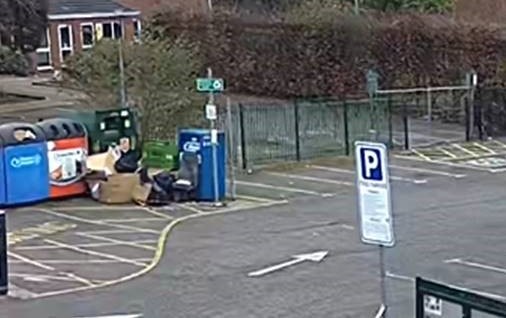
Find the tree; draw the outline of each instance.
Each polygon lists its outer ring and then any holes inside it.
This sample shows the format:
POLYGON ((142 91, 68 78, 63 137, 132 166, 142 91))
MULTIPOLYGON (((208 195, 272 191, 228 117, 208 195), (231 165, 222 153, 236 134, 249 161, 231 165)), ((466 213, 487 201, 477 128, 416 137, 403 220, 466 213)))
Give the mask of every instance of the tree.
MULTIPOLYGON (((184 125, 198 125, 202 115, 202 106, 205 101, 194 92, 194 82, 201 65, 197 50, 193 47, 191 43, 182 38, 171 40, 156 38, 151 34, 160 34, 160 32, 150 32, 143 38, 142 43, 124 43, 123 48, 125 64, 125 73, 128 102, 133 106, 140 118, 141 140, 158 139, 173 139, 176 132, 176 127, 184 125)), ((118 56, 118 42, 109 40, 101 40, 92 50, 76 54, 69 58, 64 74, 64 84, 87 93, 91 101, 101 101, 101 107, 119 107, 120 102, 119 93, 120 86, 118 56)))
POLYGON ((15 50, 19 50, 25 53, 35 51, 40 44, 44 33, 47 27, 48 0, 0 0, 0 38, 15 50))

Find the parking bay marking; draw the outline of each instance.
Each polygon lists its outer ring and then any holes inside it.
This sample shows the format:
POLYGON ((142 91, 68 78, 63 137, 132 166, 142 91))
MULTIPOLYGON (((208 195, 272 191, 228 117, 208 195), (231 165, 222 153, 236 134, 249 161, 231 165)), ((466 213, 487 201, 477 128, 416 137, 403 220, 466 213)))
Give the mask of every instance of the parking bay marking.
POLYGON ((120 240, 118 240, 106 237, 93 234, 91 234, 84 232, 78 232, 77 235, 86 237, 94 239, 108 242, 117 244, 118 245, 125 245, 143 249, 150 250, 156 250, 155 246, 150 246, 139 244, 132 242, 120 240))
POLYGON ((394 169, 401 170, 411 171, 415 172, 424 173, 442 176, 450 177, 458 179, 466 177, 468 175, 462 174, 455 174, 443 171, 437 170, 420 168, 416 167, 407 167, 395 165, 389 165, 389 167, 394 169))
POLYGON ((444 261, 444 263, 449 264, 456 264, 471 267, 495 272, 499 273, 506 274, 506 268, 503 268, 489 265, 476 262, 468 261, 463 260, 459 258, 454 258, 456 259, 449 259, 444 261))
POLYGON ((78 317, 73 317, 76 318, 141 318, 144 316, 141 314, 115 314, 111 315, 94 316, 78 317))
POLYGON ((116 224, 104 223, 106 222, 92 220, 62 213, 57 212, 53 211, 47 209, 37 208, 37 210, 48 214, 80 222, 103 226, 116 228, 121 229, 131 230, 141 232, 152 233, 159 234, 159 231, 154 230, 135 227, 131 226, 116 224))
POLYGON ((263 188, 267 189, 283 191, 288 192, 298 193, 315 196, 322 196, 326 195, 326 194, 304 189, 280 186, 276 186, 268 184, 252 182, 247 181, 237 180, 235 184, 253 187, 263 188))
MULTIPOLYGON (((48 260, 40 260, 40 259, 36 261, 43 262, 46 264, 51 264, 55 265, 60 264, 77 264, 75 265, 84 264, 106 264, 123 263, 123 261, 120 261, 108 259, 97 259, 75 260, 60 260, 56 259, 56 260, 52 259, 48 260)), ((151 259, 145 258, 141 258, 137 259, 132 259, 133 261, 142 262, 147 262, 151 261, 151 259)), ((9 263, 15 264, 20 263, 24 263, 23 261, 17 260, 9 260, 9 263)))
POLYGON ((326 183, 339 185, 350 186, 354 186, 355 184, 351 182, 322 178, 307 176, 301 175, 289 174, 274 172, 268 172, 267 174, 274 176, 282 177, 286 178, 295 179, 320 183, 326 183))
MULTIPOLYGON (((53 245, 36 245, 32 246, 24 246, 16 247, 15 249, 16 251, 31 250, 58 249, 61 249, 61 247, 53 245)), ((122 243, 119 243, 106 242, 102 243, 97 243, 81 244, 73 245, 81 248, 102 247, 124 245, 126 244, 122 243)), ((127 241, 127 243, 144 244, 155 244, 158 242, 155 240, 141 240, 139 241, 127 241)), ((91 232, 87 232, 85 233, 89 233, 91 232)), ((133 232, 136 233, 138 232, 133 232)), ((121 242, 123 241, 118 241, 121 242)))
POLYGON ((85 254, 102 257, 105 258, 109 259, 113 259, 121 262, 130 264, 135 265, 140 267, 144 267, 147 265, 146 264, 128 259, 117 256, 110 254, 98 252, 81 248, 76 247, 68 244, 63 243, 49 239, 45 239, 44 242, 51 244, 53 244, 67 249, 85 254))
MULTIPOLYGON (((309 167, 314 169, 332 172, 339 173, 350 174, 354 175, 355 171, 345 169, 329 167, 314 165, 310 165, 309 167)), ((412 183, 415 184, 423 184, 427 183, 427 179, 413 179, 396 176, 391 176, 389 177, 393 180, 412 183)))

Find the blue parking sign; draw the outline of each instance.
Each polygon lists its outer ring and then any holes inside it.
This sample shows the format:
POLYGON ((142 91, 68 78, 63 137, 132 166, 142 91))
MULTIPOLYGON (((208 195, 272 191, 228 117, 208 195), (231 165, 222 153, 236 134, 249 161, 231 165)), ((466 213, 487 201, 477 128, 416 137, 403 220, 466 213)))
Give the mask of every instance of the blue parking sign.
POLYGON ((383 181, 384 175, 382 168, 382 162, 381 149, 373 148, 368 148, 366 146, 360 148, 360 159, 362 178, 365 180, 377 181, 379 182, 383 181))
POLYGON ((357 182, 359 215, 361 232, 361 238, 364 243, 391 247, 395 244, 392 214, 389 176, 388 167, 388 154, 386 146, 380 143, 363 142, 357 141, 355 144, 356 174, 357 182))

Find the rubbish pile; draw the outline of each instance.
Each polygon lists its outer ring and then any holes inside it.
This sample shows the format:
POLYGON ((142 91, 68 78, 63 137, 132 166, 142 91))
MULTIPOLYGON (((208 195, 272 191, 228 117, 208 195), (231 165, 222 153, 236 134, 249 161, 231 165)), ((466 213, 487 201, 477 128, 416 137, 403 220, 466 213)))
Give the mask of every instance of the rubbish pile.
POLYGON ((189 153, 181 153, 180 169, 176 170, 150 169, 142 166, 142 158, 138 152, 131 149, 128 138, 121 138, 119 146, 111 147, 107 152, 89 156, 86 163, 88 172, 84 179, 88 186, 92 198, 100 202, 108 204, 117 204, 133 202, 143 205, 166 205, 173 201, 196 200, 195 191, 198 180, 199 171, 197 154, 189 153))

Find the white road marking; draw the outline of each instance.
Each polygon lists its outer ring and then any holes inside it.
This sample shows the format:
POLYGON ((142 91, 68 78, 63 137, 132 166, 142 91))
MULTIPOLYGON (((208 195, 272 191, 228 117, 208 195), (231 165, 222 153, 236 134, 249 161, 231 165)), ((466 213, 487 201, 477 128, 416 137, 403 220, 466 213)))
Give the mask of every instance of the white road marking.
POLYGON ((457 264, 481 269, 485 270, 492 271, 504 274, 506 274, 506 268, 503 268, 489 265, 475 262, 467 261, 463 260, 459 258, 457 258, 453 259, 445 260, 444 263, 449 264, 457 264))
POLYGON ((14 277, 23 278, 23 280, 37 282, 46 282, 49 280, 68 281, 75 282, 75 279, 71 278, 67 276, 42 275, 41 275, 25 273, 9 273, 9 277, 14 277))
POLYGON ((131 260, 114 255, 105 253, 98 252, 90 250, 80 248, 70 245, 49 239, 45 239, 44 241, 49 244, 52 244, 71 250, 85 254, 102 257, 104 258, 116 260, 125 263, 131 264, 142 267, 143 267, 147 266, 143 263, 131 260))
POLYGON ((313 253, 296 255, 292 256, 292 260, 283 262, 279 264, 275 265, 256 271, 248 273, 248 277, 259 277, 294 265, 304 262, 309 261, 319 263, 328 255, 328 251, 320 251, 313 253))
POLYGON ((416 167, 407 167, 395 165, 389 165, 390 168, 401 170, 411 171, 415 172, 424 173, 442 176, 457 178, 457 179, 466 177, 468 175, 462 174, 455 174, 443 171, 437 170, 420 168, 416 167))
MULTIPOLYGON (((429 162, 433 164, 444 165, 459 168, 485 172, 490 172, 490 169, 484 168, 479 167, 471 165, 448 162, 442 161, 432 160, 429 162)), ((419 162, 427 163, 427 161, 407 156, 399 155, 394 155, 394 157, 399 159, 408 160, 419 162)))
POLYGON ((407 276, 396 274, 395 274, 391 272, 387 271, 385 274, 385 276, 391 278, 405 281, 414 282, 415 280, 414 278, 407 276))
POLYGON ((253 187, 282 191, 287 192, 299 193, 304 194, 316 196, 320 196, 323 194, 321 193, 309 190, 302 189, 289 187, 280 186, 276 186, 268 184, 252 182, 237 180, 235 184, 253 187))
POLYGON ((476 153, 468 149, 467 149, 459 144, 455 143, 451 145, 452 146, 474 157, 479 157, 479 154, 476 153))
POLYGON ((24 261, 24 262, 29 264, 43 269, 52 271, 55 270, 53 267, 46 265, 43 264, 39 262, 35 261, 23 256, 16 253, 14 253, 10 251, 8 251, 8 255, 19 260, 24 261))
POLYGON ((186 209, 194 213, 199 214, 205 214, 205 212, 187 203, 175 203, 175 206, 185 209, 186 209))
POLYGON ((108 210, 115 211, 136 210, 144 210, 144 208, 136 205, 128 206, 114 206, 103 205, 99 206, 79 206, 57 207, 51 207, 50 209, 55 211, 59 211, 63 212, 68 211, 101 211, 108 210))
MULTIPOLYGON (((97 234, 138 234, 139 232, 140 231, 132 230, 98 230, 94 231, 87 231, 84 233, 97 234)), ((144 233, 153 234, 150 232, 146 232, 144 233)))
POLYGON ((267 172, 267 174, 274 176, 282 177, 286 178, 303 180, 305 181, 309 181, 319 183, 325 183, 339 185, 352 186, 356 185, 354 183, 346 181, 342 181, 338 180, 330 179, 315 177, 301 175, 272 172, 267 172))
POLYGON ((493 150, 477 142, 474 142, 473 145, 476 146, 476 147, 488 152, 491 154, 495 154, 497 153, 493 150))
POLYGON ((111 223, 128 223, 145 222, 149 222, 162 221, 166 220, 166 219, 158 217, 156 218, 139 218, 119 219, 101 219, 102 222, 111 223))
MULTIPOLYGON (((337 173, 341 173, 346 174, 355 175, 356 172, 352 170, 343 169, 339 168, 328 167, 315 165, 310 165, 309 167, 314 169, 332 172, 337 173)), ((392 180, 405 182, 417 184, 423 184, 427 183, 427 179, 414 179, 396 176, 389 176, 392 180)))
POLYGON ((112 315, 108 315, 104 316, 104 315, 100 316, 96 316, 78 317, 72 317, 75 318, 141 318, 144 316, 141 314, 114 314, 112 315))
POLYGON ((384 316, 386 309, 385 305, 383 303, 378 310, 378 311, 375 316, 375 318, 382 318, 384 316))
MULTIPOLYGON (((51 245, 34 245, 32 246, 23 246, 17 247, 14 249, 15 251, 32 250, 56 249, 60 249, 62 248, 57 246, 51 245)), ((103 242, 105 243, 98 243, 80 244, 74 245, 74 246, 82 248, 101 247, 113 246, 124 245, 122 244, 107 242, 103 242)), ((142 240, 140 241, 129 241, 130 243, 141 244, 155 244, 158 242, 155 240, 142 240)), ((84 232, 87 233, 92 233, 90 232, 84 232)))
POLYGON ((96 221, 67 214, 53 211, 47 209, 37 208, 36 210, 52 215, 72 220, 91 224, 100 225, 122 229, 132 230, 134 231, 152 233, 159 234, 159 232, 151 229, 147 229, 130 226, 117 224, 112 224, 103 222, 99 220, 96 221))
MULTIPOLYGON (((75 260, 56 260, 50 259, 52 260, 35 260, 38 261, 43 262, 46 264, 107 264, 122 263, 122 261, 113 260, 107 259, 97 259, 75 260)), ((140 262, 147 262, 151 261, 151 259, 145 258, 142 258, 138 259, 132 259, 132 260, 140 262)), ((19 260, 9 260, 9 263, 17 264, 19 263, 23 263, 23 261, 19 260)), ((60 248, 62 247, 57 247, 60 248)))
POLYGON ((104 241, 117 244, 118 245, 124 245, 149 250, 156 250, 155 246, 150 246, 139 244, 132 242, 120 240, 118 240, 106 237, 94 234, 91 234, 83 232, 77 232, 76 235, 82 236, 94 239, 101 241, 104 241))
MULTIPOLYGON (((161 218, 169 220, 173 220, 174 218, 168 215, 161 212, 159 212, 155 210, 148 207, 142 207, 142 209, 146 212, 156 216, 158 216, 161 218)), ((165 207, 165 209, 174 210, 172 207, 165 207)))
POLYGON ((253 196, 241 195, 236 195, 236 198, 241 199, 247 201, 254 201, 258 202, 267 203, 275 202, 277 200, 273 200, 265 198, 257 197, 253 196))

